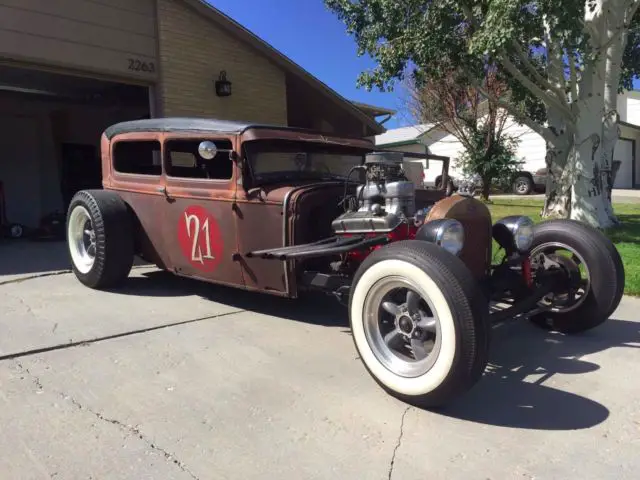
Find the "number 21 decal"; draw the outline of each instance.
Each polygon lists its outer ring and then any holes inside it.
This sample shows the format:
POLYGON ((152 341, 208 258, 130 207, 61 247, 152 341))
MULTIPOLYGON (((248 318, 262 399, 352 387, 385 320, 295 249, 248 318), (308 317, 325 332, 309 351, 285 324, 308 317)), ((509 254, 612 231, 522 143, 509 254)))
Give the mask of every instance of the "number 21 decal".
POLYGON ((213 271, 217 266, 222 258, 223 250, 223 240, 217 223, 214 217, 205 209, 199 206, 190 206, 183 213, 179 221, 178 230, 178 238, 182 252, 192 266, 200 270, 208 272, 213 271))

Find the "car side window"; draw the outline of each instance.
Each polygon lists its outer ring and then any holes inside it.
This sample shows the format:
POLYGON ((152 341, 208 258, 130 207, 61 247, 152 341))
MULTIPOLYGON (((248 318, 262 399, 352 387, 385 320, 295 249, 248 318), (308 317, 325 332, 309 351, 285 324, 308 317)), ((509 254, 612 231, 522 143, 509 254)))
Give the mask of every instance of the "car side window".
POLYGON ((160 176, 162 173, 161 156, 161 145, 159 141, 123 140, 115 143, 113 150, 113 166, 116 171, 122 173, 143 175, 160 176))
POLYGON ((201 156, 199 152, 199 147, 203 140, 195 139, 197 140, 170 140, 165 143, 166 164, 167 174, 172 177, 185 178, 197 178, 219 180, 230 180, 233 175, 233 162, 230 158, 229 151, 232 147, 230 140, 215 140, 214 143, 218 151, 212 159, 206 159, 201 156))

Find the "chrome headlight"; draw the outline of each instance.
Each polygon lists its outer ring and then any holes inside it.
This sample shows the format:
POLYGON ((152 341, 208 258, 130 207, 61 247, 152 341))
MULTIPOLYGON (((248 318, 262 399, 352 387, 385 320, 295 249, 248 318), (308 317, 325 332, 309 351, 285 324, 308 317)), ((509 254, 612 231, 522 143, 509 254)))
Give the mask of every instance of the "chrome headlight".
MULTIPOLYGON (((518 251, 527 251, 532 245, 534 237, 534 222, 530 217, 524 216, 509 216, 499 220, 496 224, 505 227, 511 235, 513 244, 518 251)), ((504 249, 503 242, 494 234, 494 236, 504 249)))
POLYGON ((415 238, 437 244, 454 255, 458 255, 462 250, 464 243, 464 230, 462 225, 459 221, 452 219, 438 219, 424 224, 418 231, 415 238))

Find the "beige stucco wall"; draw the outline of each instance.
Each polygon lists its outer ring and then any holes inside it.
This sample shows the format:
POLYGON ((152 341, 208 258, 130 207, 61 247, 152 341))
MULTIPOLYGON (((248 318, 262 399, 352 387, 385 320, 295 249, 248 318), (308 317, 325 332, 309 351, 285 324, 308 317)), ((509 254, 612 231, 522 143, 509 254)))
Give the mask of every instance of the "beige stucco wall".
POLYGON ((234 38, 180 0, 157 0, 161 74, 160 101, 164 116, 197 116, 287 125, 287 118, 285 73, 249 46, 234 38), (222 98, 216 96, 214 82, 221 70, 225 70, 232 85, 233 92, 231 96, 222 98))
POLYGON ((153 82, 157 77, 157 48, 155 10, 155 0, 102 0, 98 2, 82 0, 0 0, 0 58, 87 71, 146 82, 153 82))

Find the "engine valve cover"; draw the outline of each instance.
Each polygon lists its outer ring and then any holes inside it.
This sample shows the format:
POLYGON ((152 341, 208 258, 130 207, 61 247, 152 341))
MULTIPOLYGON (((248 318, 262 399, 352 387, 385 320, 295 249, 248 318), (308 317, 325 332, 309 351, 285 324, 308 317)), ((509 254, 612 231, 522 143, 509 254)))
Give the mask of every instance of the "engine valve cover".
POLYGON ((358 211, 356 212, 347 212, 335 219, 332 223, 333 230, 336 234, 357 233, 387 233, 393 231, 402 221, 401 217, 392 213, 380 215, 374 215, 369 211, 358 211))

